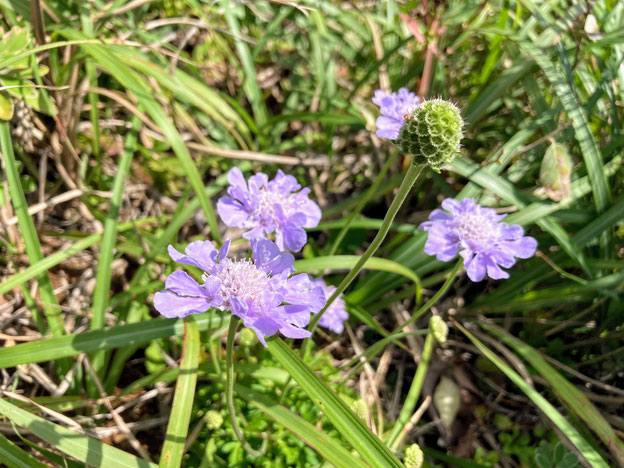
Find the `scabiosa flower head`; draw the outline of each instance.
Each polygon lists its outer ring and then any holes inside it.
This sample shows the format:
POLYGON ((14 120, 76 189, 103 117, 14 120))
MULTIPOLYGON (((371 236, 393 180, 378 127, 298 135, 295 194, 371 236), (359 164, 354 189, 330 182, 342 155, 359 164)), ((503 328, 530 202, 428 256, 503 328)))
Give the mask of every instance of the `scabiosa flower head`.
POLYGON ((376 119, 377 130, 376 133, 378 137, 395 140, 399 137, 399 133, 404 121, 404 116, 413 110, 421 101, 415 93, 409 92, 407 88, 400 88, 398 92, 394 92, 390 94, 383 90, 377 90, 374 95, 372 102, 377 105, 380 109, 381 116, 376 119))
MULTIPOLYGON (((332 331, 338 334, 342 333, 344 330, 344 323, 349 317, 342 294, 340 294, 332 303, 324 313, 319 321, 319 325, 332 331)), ((313 284, 321 288, 324 294, 325 300, 324 304, 332 295, 336 291, 336 287, 327 285, 323 279, 318 278, 313 280, 313 284)))
POLYGON ((239 168, 235 167, 228 172, 227 178, 230 185, 227 191, 228 195, 218 201, 217 208, 219 215, 226 225, 250 230, 242 236, 249 239, 264 238, 267 234, 275 233, 275 242, 281 251, 288 250, 297 252, 305 245, 307 238, 304 228, 316 227, 321 219, 321 211, 318 205, 308 197, 310 190, 299 185, 293 176, 286 175, 279 169, 275 178, 269 181, 268 176, 262 172, 251 176, 247 182, 239 168))
POLYGON ((413 164, 426 164, 438 172, 445 164, 449 163, 459 155, 463 121, 457 107, 451 102, 439 99, 433 99, 424 102, 413 109, 410 113, 406 115, 396 143, 400 150, 405 153, 413 155, 413 164))
POLYGON ((439 261, 451 261, 459 251, 464 261, 468 276, 472 281, 480 282, 486 275, 493 279, 509 278, 509 274, 499 267, 510 268, 515 264, 517 258, 529 258, 534 255, 538 242, 530 236, 525 236, 522 227, 518 225, 510 225, 500 221, 507 215, 498 215, 494 209, 481 207, 471 197, 460 201, 448 198, 442 202, 442 208, 448 212, 437 209, 432 212, 428 221, 421 224, 419 228, 428 231, 428 238, 425 245, 425 252, 430 255, 436 255, 439 261))
POLYGON ((262 344, 266 346, 265 337, 273 336, 277 331, 290 338, 304 338, 311 335, 304 327, 308 324, 311 313, 317 313, 326 302, 322 288, 314 285, 306 274, 293 275, 294 256, 281 252, 273 242, 265 239, 251 239, 252 259, 230 259, 226 257, 230 243, 229 239, 218 251, 210 241, 194 241, 187 246, 184 255, 169 245, 169 255, 174 261, 200 268, 204 272, 201 285, 183 271, 176 271, 167 278, 164 291, 157 292, 154 298, 154 305, 157 311, 167 317, 182 317, 195 313, 201 313, 213 307, 229 311, 243 320, 245 326, 254 330, 262 344))

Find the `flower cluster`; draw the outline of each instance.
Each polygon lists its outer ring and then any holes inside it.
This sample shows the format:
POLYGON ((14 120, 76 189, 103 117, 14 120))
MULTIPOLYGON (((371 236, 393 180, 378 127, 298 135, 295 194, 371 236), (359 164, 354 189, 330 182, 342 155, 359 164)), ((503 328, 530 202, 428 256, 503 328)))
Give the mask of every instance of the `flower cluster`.
POLYGON ((184 271, 175 271, 167 279, 164 291, 157 292, 154 298, 154 305, 161 314, 169 318, 204 312, 211 307, 229 311, 243 320, 244 325, 255 331, 260 341, 266 346, 265 338, 273 335, 278 331, 289 338, 305 338, 311 334, 303 328, 309 323, 311 313, 317 313, 325 303, 325 296, 322 288, 313 284, 306 274, 293 275, 294 257, 288 253, 282 253, 274 243, 265 239, 252 239, 251 244, 252 259, 231 259, 226 257, 230 244, 229 239, 218 251, 209 240, 189 243, 183 255, 170 245, 168 254, 176 262, 194 266, 203 271, 203 285, 197 282, 184 271))
POLYGON ((219 215, 226 225, 249 230, 243 236, 249 239, 263 238, 275 232, 275 242, 281 250, 300 251, 307 241, 307 236, 304 228, 317 227, 321 217, 321 211, 317 204, 308 197, 310 190, 299 185, 293 176, 285 175, 280 169, 272 181, 263 172, 251 176, 247 182, 239 168, 235 167, 229 171, 227 176, 230 186, 227 191, 229 196, 223 197, 216 203, 219 215))
POLYGON ((538 242, 530 236, 525 236, 522 227, 518 225, 510 225, 500 221, 507 215, 498 215, 494 209, 481 207, 471 197, 460 201, 448 198, 442 202, 442 206, 448 213, 439 209, 434 210, 427 221, 421 224, 419 228, 429 232, 424 251, 429 255, 436 255, 439 261, 451 261, 459 251, 463 259, 469 279, 476 282, 483 280, 486 275, 493 279, 509 278, 509 274, 499 267, 510 268, 515 264, 517 258, 528 258, 534 255, 538 242))

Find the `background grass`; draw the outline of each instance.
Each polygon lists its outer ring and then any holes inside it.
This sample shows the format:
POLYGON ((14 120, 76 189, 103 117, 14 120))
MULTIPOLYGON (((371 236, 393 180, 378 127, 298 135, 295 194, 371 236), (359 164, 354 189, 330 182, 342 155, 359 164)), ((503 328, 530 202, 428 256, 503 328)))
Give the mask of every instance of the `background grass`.
MULTIPOLYGON (((71 2, 0 0, 0 150, 2 154, 0 302, 0 459, 11 466, 81 465, 256 466, 313 466, 344 463, 346 457, 371 466, 400 465, 405 444, 420 443, 431 466, 556 466, 563 459, 587 466, 624 466, 623 379, 624 200, 623 195, 624 3, 615 1, 425 1, 343 2, 322 0, 95 2, 83 7, 71 2), (429 171, 419 179, 380 250, 345 294, 351 318, 343 336, 319 332, 313 351, 298 359, 298 345, 274 340, 267 351, 256 343, 237 342, 237 411, 248 442, 265 455, 255 458, 243 450, 226 415, 223 371, 227 317, 215 311, 198 316, 185 336, 185 323, 156 317, 151 298, 174 268, 166 253, 166 245, 239 236, 219 223, 212 207, 226 184, 224 174, 235 164, 247 174, 260 170, 273 175, 278 168, 296 176, 323 208, 323 223, 311 232, 297 265, 337 285, 373 237, 401 181, 407 160, 374 134, 377 109, 370 101, 374 90, 403 87, 456 102, 466 122, 462 156, 439 175, 429 171), (416 228, 445 197, 475 197, 479 203, 499 209, 539 241, 538 255, 515 266, 509 280, 475 283, 423 252, 426 234, 416 228), (405 402, 420 359, 431 312, 452 320, 449 341, 435 347, 416 403, 417 417, 392 451, 384 445, 405 402), (429 403, 442 377, 450 378, 461 392, 459 411, 449 427, 442 426, 437 406, 429 403), (206 427, 206 410, 220 411, 226 421, 216 429, 206 427), (361 421, 349 409, 360 398, 369 411, 361 421)), ((234 242, 233 251, 244 251, 244 242, 234 242)))

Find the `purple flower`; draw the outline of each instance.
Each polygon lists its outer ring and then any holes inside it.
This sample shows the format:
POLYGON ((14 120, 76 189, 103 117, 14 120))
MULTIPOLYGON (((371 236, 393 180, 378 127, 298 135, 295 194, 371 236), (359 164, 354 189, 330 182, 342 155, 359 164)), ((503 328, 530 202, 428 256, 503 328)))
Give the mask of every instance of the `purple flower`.
POLYGON ((530 236, 524 236, 523 228, 518 225, 510 225, 500 221, 507 215, 498 215, 494 209, 481 207, 471 197, 460 201, 448 198, 442 202, 442 207, 450 213, 437 209, 432 212, 428 221, 421 224, 419 228, 428 231, 428 237, 424 250, 429 255, 436 255, 439 261, 449 261, 454 258, 459 248, 469 278, 476 283, 483 280, 486 274, 493 279, 509 278, 509 274, 499 267, 510 268, 515 264, 517 258, 529 258, 534 255, 538 242, 530 236))
POLYGON ((253 239, 251 243, 252 259, 226 259, 230 243, 229 239, 218 252, 210 241, 194 241, 187 246, 184 255, 169 245, 169 255, 174 261, 200 268, 204 272, 201 285, 183 271, 175 271, 167 278, 164 291, 157 292, 154 297, 154 305, 157 311, 166 317, 184 317, 190 314, 201 313, 213 307, 229 311, 243 320, 245 326, 255 331, 260 341, 266 346, 265 337, 272 336, 278 331, 288 338, 304 338, 311 335, 304 327, 309 323, 310 313, 318 313, 325 303, 325 297, 322 288, 313 284, 306 274, 291 275, 294 271, 294 257, 287 253, 281 253, 275 243, 265 239, 253 239))
MULTIPOLYGON (((342 293, 332 303, 328 309, 324 313, 319 321, 319 325, 332 331, 338 334, 342 333, 344 329, 344 324, 342 323, 350 317, 346 309, 342 293)), ((313 284, 322 288, 326 302, 336 290, 336 287, 327 285, 324 280, 319 278, 312 280, 313 284)))
POLYGON ((377 129, 376 133, 378 137, 394 140, 398 138, 400 129, 404 121, 404 116, 410 112, 415 107, 421 103, 421 99, 405 87, 398 90, 400 91, 389 94, 385 91, 381 90, 376 90, 372 102, 379 106, 381 115, 376 120, 377 129))
POLYGON ((250 230, 243 235, 247 239, 263 238, 267 235, 275 232, 275 242, 281 251, 288 250, 297 252, 305 245, 307 238, 304 228, 316 227, 321 219, 321 211, 317 204, 308 197, 310 190, 299 185, 293 176, 285 175, 280 169, 273 180, 269 181, 267 174, 259 173, 251 176, 247 182, 239 168, 235 167, 229 171, 227 176, 230 186, 227 191, 228 195, 219 200, 217 206, 218 213, 226 225, 250 230))

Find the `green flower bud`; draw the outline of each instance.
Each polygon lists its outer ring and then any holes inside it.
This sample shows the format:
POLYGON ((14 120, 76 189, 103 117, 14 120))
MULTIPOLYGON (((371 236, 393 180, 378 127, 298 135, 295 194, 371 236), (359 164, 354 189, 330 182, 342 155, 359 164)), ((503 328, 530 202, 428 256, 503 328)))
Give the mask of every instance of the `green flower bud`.
POLYGON ((240 331, 239 338, 239 343, 240 345, 248 347, 253 345, 256 341, 257 337, 254 331, 249 328, 244 328, 240 331))
POLYGON ((430 320, 429 327, 435 339, 441 344, 445 342, 447 338, 448 334, 448 326, 445 321, 441 317, 437 315, 433 315, 430 320))
POLYGON ((404 464, 406 468, 421 468, 423 464, 424 460, 424 455, 421 449, 418 444, 413 444, 405 449, 405 453, 404 464))
POLYGON ((463 121, 457 107, 451 102, 439 99, 433 99, 416 106, 410 113, 405 116, 396 143, 400 150, 407 154, 413 155, 413 164, 426 164, 438 172, 445 164, 449 163, 460 154, 460 142, 462 138, 462 131, 463 121))
POLYGON ((434 406, 438 412, 441 420, 446 429, 449 430, 454 421, 459 409, 461 400, 460 395, 460 389, 453 381, 446 377, 442 377, 433 394, 433 400, 434 406))
POLYGON ((218 412, 213 410, 209 410, 204 417, 206 423, 206 427, 210 430, 215 430, 219 428, 223 423, 223 419, 222 415, 218 412))
POLYGON ((366 403, 363 399, 358 399, 353 402, 350 407, 357 417, 362 420, 366 420, 368 415, 368 407, 366 403))

